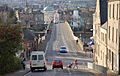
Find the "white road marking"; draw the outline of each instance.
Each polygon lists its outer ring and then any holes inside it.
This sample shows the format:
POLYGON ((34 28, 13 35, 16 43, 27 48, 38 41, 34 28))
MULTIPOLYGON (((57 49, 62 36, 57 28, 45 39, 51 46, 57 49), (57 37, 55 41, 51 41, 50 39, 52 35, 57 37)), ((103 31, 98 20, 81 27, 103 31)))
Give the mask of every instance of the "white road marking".
POLYGON ((29 72, 23 76, 26 76, 32 73, 30 72, 29 72))
POLYGON ((58 71, 61 71, 59 68, 58 71))
POLYGON ((71 76, 71 73, 70 68, 67 69, 69 73, 69 76, 71 76))
POLYGON ((24 70, 20 70, 19 72, 24 72, 24 70))

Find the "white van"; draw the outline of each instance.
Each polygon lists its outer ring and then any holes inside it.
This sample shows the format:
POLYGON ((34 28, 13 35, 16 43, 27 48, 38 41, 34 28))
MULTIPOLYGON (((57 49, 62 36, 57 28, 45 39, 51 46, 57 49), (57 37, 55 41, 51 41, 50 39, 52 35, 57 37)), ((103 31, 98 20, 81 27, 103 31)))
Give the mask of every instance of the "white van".
POLYGON ((36 69, 44 69, 45 72, 47 69, 46 64, 45 53, 42 51, 32 51, 30 59, 30 68, 32 72, 36 69))

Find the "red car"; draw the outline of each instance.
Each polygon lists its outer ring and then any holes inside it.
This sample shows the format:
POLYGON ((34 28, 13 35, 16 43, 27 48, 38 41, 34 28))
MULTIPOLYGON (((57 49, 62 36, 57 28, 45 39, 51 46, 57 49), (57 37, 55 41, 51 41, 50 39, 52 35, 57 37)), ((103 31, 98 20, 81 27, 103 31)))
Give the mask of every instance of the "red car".
POLYGON ((58 59, 55 59, 52 64, 52 69, 56 68, 60 68, 63 69, 63 64, 62 60, 58 59))

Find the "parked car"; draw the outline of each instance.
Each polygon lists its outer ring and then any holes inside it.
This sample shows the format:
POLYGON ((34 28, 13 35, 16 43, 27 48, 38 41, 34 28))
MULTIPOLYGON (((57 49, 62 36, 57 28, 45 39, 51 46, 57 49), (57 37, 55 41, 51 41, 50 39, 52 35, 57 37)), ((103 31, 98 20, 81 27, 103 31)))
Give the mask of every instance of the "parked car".
POLYGON ((67 53, 67 48, 65 46, 61 46, 59 51, 61 52, 59 53, 67 53))
POLYGON ((54 59, 56 60, 53 60, 52 65, 52 69, 56 68, 60 68, 63 69, 63 64, 62 60, 58 59, 54 59))
POLYGON ((44 69, 45 72, 47 69, 46 64, 45 53, 42 51, 32 51, 30 59, 30 68, 32 72, 36 69, 44 69))

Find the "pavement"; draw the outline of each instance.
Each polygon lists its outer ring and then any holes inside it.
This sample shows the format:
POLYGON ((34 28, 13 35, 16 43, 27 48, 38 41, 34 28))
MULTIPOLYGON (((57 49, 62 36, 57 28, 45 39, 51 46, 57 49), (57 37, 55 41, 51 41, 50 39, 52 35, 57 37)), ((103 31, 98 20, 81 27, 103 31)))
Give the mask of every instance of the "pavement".
POLYGON ((24 69, 20 70, 19 70, 15 72, 6 74, 7 75, 1 75, 4 76, 23 76, 29 72, 31 70, 27 69, 23 70, 24 69))

